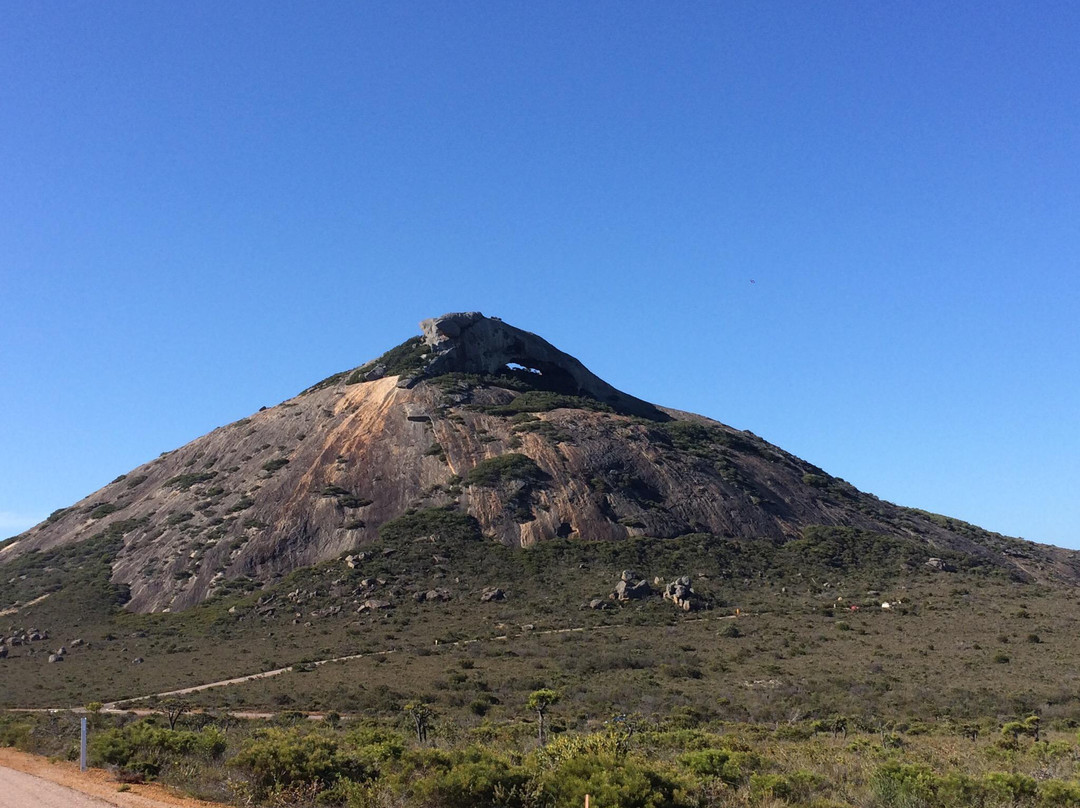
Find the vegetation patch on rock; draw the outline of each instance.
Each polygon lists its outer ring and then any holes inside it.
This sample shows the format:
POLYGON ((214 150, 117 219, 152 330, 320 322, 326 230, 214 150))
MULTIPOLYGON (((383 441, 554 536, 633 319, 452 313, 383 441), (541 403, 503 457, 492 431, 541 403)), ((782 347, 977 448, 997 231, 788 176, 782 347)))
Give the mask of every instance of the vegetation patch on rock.
POLYGON ((408 511, 401 516, 384 523, 379 528, 379 536, 387 543, 407 542, 432 535, 443 541, 467 541, 480 539, 482 535, 479 524, 475 518, 448 507, 435 507, 408 511))
POLYGON ((518 453, 509 453, 481 461, 463 477, 465 484, 486 487, 497 487, 507 482, 515 481, 529 485, 539 485, 551 478, 528 456, 518 453))

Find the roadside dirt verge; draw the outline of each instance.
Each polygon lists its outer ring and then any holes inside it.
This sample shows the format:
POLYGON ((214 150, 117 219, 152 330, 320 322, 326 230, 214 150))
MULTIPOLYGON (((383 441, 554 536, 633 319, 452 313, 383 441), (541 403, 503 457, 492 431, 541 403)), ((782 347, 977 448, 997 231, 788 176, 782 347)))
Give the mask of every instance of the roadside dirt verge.
MULTIPOLYGON (((222 805, 180 796, 157 784, 133 784, 128 791, 118 793, 119 784, 106 770, 90 769, 81 773, 77 764, 65 761, 52 762, 47 758, 26 753, 14 749, 0 747, 0 782, 4 782, 7 769, 27 774, 95 798, 99 801, 87 800, 84 804, 90 806, 99 806, 103 803, 121 808, 226 808, 222 805)), ((44 796, 27 805, 35 804, 65 806, 65 802, 57 802, 55 798, 44 796)), ((67 803, 75 807, 79 802, 74 799, 67 803)), ((0 795, 0 806, 6 805, 0 795)))

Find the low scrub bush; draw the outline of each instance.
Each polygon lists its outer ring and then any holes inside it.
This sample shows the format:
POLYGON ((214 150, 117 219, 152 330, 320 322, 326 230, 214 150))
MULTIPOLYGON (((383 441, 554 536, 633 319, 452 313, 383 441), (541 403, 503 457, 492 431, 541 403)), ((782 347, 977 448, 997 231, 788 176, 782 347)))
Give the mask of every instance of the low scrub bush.
POLYGON ((486 487, 497 487, 506 482, 515 481, 531 485, 539 484, 549 479, 548 475, 540 469, 532 459, 525 455, 517 453, 509 453, 481 461, 464 476, 464 484, 486 487))
POLYGON ((375 773, 364 761, 343 748, 335 736, 292 729, 287 730, 271 728, 260 732, 246 741, 238 754, 228 763, 244 776, 247 784, 245 797, 257 802, 265 801, 270 795, 297 788, 310 793, 317 793, 331 787, 339 780, 361 782, 370 779, 375 773))
POLYGON ((379 527, 379 536, 388 543, 404 542, 428 536, 436 536, 443 541, 472 541, 481 538, 480 525, 474 517, 459 512, 449 507, 434 507, 424 509, 407 511, 401 516, 386 522, 379 527))
POLYGON ((148 777, 157 777, 164 768, 182 759, 191 758, 205 761, 218 758, 225 752, 226 744, 224 733, 211 726, 198 731, 172 730, 158 727, 147 721, 140 721, 123 727, 104 730, 93 734, 89 747, 90 760, 95 765, 107 764, 148 777))

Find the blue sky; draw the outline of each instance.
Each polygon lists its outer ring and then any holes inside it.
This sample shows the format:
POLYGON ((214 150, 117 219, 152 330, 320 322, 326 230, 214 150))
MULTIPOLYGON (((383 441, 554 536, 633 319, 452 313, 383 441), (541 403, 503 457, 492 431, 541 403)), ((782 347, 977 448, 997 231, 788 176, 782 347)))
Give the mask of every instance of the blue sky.
POLYGON ((748 429, 886 500, 948 514, 1009 534, 1080 549, 1080 5, 1071 2, 339 3, 193 2, 26 2, 4 6, 0 21, 0 536, 13 534, 141 463, 366 359, 415 333, 417 320, 448 311, 478 309, 540 334, 628 393, 748 429))

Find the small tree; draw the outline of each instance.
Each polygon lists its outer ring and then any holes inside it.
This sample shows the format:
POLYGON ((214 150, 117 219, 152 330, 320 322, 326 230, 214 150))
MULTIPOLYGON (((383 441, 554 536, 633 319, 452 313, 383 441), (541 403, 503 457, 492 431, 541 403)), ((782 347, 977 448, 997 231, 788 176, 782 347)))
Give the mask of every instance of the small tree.
POLYGON ((180 717, 191 710, 191 703, 180 699, 170 699, 163 702, 159 708, 166 717, 170 730, 174 730, 180 717))
POLYGON ((418 743, 423 744, 427 742, 428 734, 432 712, 429 706, 421 701, 414 701, 406 704, 404 709, 410 716, 413 722, 418 743))
POLYGON ((527 702, 527 708, 536 712, 538 717, 538 741, 542 747, 545 743, 545 721, 547 710, 561 699, 561 694, 554 690, 545 688, 537 690, 531 693, 527 702))

